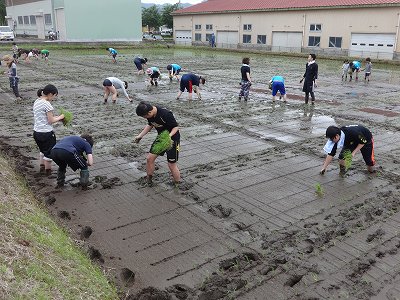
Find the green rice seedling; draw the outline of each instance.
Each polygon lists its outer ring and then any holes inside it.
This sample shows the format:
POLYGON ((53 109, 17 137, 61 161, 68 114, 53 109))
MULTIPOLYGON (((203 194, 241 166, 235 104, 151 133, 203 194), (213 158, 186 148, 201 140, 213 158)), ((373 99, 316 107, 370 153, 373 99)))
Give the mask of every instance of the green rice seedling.
POLYGON ((71 123, 73 118, 73 114, 69 111, 68 111, 63 108, 60 109, 60 114, 64 114, 63 125, 67 127, 71 126, 71 123))
POLYGON ((158 135, 151 148, 150 153, 158 155, 172 148, 173 144, 173 142, 167 130, 164 130, 158 135))
POLYGON ((347 170, 351 167, 352 163, 352 152, 349 150, 345 150, 343 153, 344 159, 346 170, 347 170))
POLYGON ((316 194, 321 197, 324 195, 324 191, 320 183, 317 183, 315 186, 316 194))

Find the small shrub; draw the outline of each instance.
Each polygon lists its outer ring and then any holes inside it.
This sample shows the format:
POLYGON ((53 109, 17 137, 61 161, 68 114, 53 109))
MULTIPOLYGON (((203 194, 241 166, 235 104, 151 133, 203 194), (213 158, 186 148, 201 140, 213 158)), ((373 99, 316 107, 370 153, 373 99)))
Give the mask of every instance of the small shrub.
POLYGON ((161 132, 157 137, 151 148, 150 153, 158 155, 172 148, 173 144, 173 142, 167 130, 165 130, 161 132))
POLYGON ((72 121, 73 117, 73 114, 72 113, 68 111, 63 108, 60 109, 60 114, 64 114, 63 125, 67 127, 71 126, 72 121))

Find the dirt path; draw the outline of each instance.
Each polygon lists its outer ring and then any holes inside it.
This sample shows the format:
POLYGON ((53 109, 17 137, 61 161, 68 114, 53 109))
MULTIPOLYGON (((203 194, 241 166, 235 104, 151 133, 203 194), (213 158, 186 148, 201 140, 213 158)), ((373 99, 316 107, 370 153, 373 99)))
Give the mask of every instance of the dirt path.
MULTIPOLYGON (((29 100, 15 105, 7 93, 2 93, 0 121, 3 151, 18 160, 17 169, 26 175, 28 182, 37 195, 73 234, 92 246, 91 257, 103 265, 127 293, 134 293, 148 286, 169 290, 158 298, 173 296, 179 299, 265 299, 265 294, 270 299, 368 299, 376 295, 393 299, 400 296, 396 286, 400 269, 399 207, 400 103, 400 70, 375 67, 370 84, 362 82, 341 83, 339 68, 334 62, 320 62, 320 75, 316 107, 303 106, 301 88, 298 81, 304 71, 304 62, 288 58, 257 56, 252 57, 252 75, 256 82, 249 103, 238 102, 237 97, 241 56, 236 54, 204 53, 170 49, 148 51, 122 56, 116 66, 104 55, 82 55, 53 51, 49 66, 39 62, 19 66, 21 93, 29 100), (78 174, 70 173, 67 179, 72 183, 63 190, 54 190, 55 179, 37 176, 36 148, 31 133, 31 109, 36 89, 50 82, 56 84, 61 94, 53 106, 66 108, 74 113, 74 126, 70 128, 56 127, 57 137, 89 131, 95 136, 95 164, 91 170, 92 188, 83 192, 75 186, 78 174), (129 90, 136 100, 147 100, 172 109, 181 127, 182 147, 179 163, 185 183, 178 190, 171 187, 164 157, 158 159, 154 188, 142 186, 140 178, 144 176, 145 156, 155 134, 149 134, 138 146, 131 141, 146 123, 133 113, 137 103, 130 104, 121 97, 116 105, 102 105, 101 82, 105 77, 114 75, 129 82, 129 90), (322 178, 318 173, 323 161, 324 131, 331 124, 346 125, 360 122, 371 129, 374 135, 379 172, 375 177, 365 173, 361 157, 357 159, 348 177, 340 179, 335 163, 322 178), (158 87, 146 87, 143 77, 134 76, 133 54, 148 56, 151 65, 158 66, 164 71, 167 63, 180 63, 184 69, 207 75, 208 81, 204 87, 202 101, 174 100, 178 89, 178 83, 163 79, 158 87), (272 104, 270 93, 266 94, 266 83, 272 75, 277 75, 284 65, 290 102, 272 104), (316 194, 316 183, 323 187, 323 196, 316 194), (129 271, 135 272, 135 280, 129 280, 129 271)), ((0 89, 8 91, 6 78, 1 78, 0 89)), ((149 289, 144 292, 156 294, 156 290, 149 289)))

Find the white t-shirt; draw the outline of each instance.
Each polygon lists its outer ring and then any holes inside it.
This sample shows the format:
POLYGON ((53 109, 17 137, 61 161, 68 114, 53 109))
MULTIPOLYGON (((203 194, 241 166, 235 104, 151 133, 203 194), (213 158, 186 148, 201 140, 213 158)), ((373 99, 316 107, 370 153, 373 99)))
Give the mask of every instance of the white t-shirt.
POLYGON ((34 131, 37 132, 49 132, 53 131, 53 125, 48 122, 47 113, 47 112, 54 111, 54 109, 50 102, 41 98, 38 98, 34 103, 33 107, 34 119, 34 131))

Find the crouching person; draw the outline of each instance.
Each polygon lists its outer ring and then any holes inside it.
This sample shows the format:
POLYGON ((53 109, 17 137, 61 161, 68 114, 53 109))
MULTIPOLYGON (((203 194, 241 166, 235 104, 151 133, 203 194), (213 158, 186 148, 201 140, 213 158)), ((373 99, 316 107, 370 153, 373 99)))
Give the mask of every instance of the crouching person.
POLYGON ((93 154, 92 156, 93 138, 89 135, 84 134, 80 136, 68 136, 60 140, 51 150, 51 156, 54 162, 58 165, 57 180, 57 187, 62 187, 65 183, 66 169, 68 165, 73 171, 80 169, 80 183, 83 189, 87 188, 89 181, 89 173, 88 166, 93 165, 93 154), (84 153, 88 157, 84 158, 84 153))

